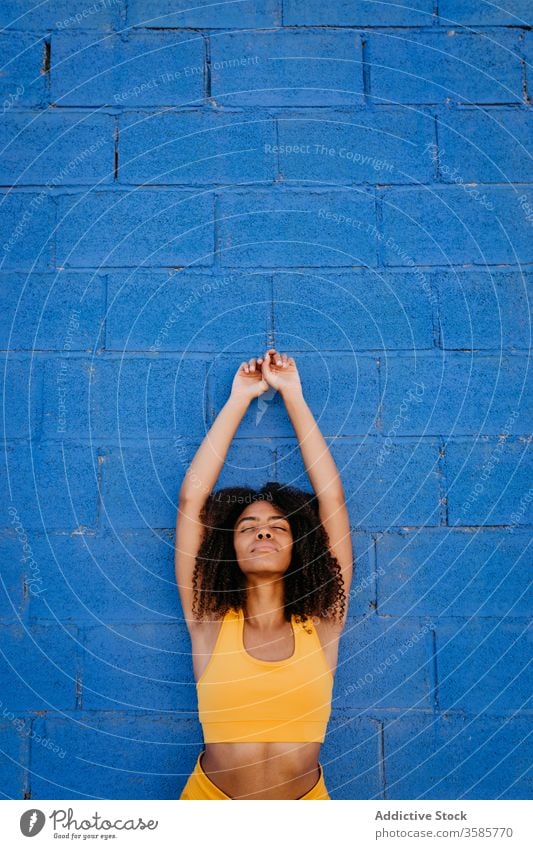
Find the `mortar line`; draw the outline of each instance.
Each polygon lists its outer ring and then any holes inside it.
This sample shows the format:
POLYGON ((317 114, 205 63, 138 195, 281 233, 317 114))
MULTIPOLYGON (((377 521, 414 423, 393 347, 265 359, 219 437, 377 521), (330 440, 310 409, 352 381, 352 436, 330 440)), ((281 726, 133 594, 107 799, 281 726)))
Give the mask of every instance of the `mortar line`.
POLYGON ((109 292, 109 273, 103 276, 103 315, 100 332, 101 338, 101 346, 100 350, 107 351, 107 322, 108 314, 109 292))
POLYGON ((448 498, 446 484, 445 466, 446 450, 444 438, 440 437, 438 452, 437 468, 438 472, 438 497, 439 501, 438 508, 438 525, 448 527, 448 498))
POLYGON ((373 576, 373 594, 374 610, 377 615, 379 613, 378 596, 378 567, 377 534, 372 532, 371 536, 372 544, 373 576))
POLYGON ((204 60, 204 71, 205 75, 204 80, 204 91, 206 100, 210 100, 212 96, 212 81, 210 40, 209 36, 204 36, 204 47, 205 51, 204 60))
POLYGON ((275 116, 274 119, 275 141, 276 145, 275 175, 274 182, 280 182, 282 178, 281 169, 281 163, 279 150, 280 150, 279 143, 280 145, 279 136, 279 121, 278 116, 275 116))
POLYGON ((442 175, 440 165, 440 150, 439 127, 439 122, 437 113, 433 113, 434 121, 435 140, 436 150, 436 155, 434 165, 434 179, 437 183, 442 181, 442 175))
POLYGON ((270 322, 270 326, 267 330, 267 348, 275 347, 275 313, 274 290, 274 275, 269 276, 270 300, 270 309, 269 314, 270 322))
POLYGON ((368 63, 368 58, 367 54, 368 50, 368 45, 367 40, 361 37, 361 65, 362 71, 363 93, 364 105, 368 106, 371 98, 371 86, 370 67, 368 63))
POLYGON ((386 762, 385 739, 385 722, 382 720, 377 720, 379 724, 379 766, 381 775, 380 775, 382 787, 382 798, 387 800, 387 792, 388 788, 387 783, 386 762))
POLYGON ((383 403, 382 392, 383 388, 382 384, 381 363, 381 355, 376 358, 377 373, 378 393, 378 406, 375 419, 375 425, 377 433, 377 436, 382 437, 382 416, 383 408, 382 410, 383 403))
MULTIPOLYGON (((376 232, 378 236, 383 233, 383 209, 382 211, 383 193, 378 191, 377 187, 373 187, 375 206, 376 232)), ((380 238, 376 238, 376 261, 377 263, 376 268, 381 268, 385 267, 384 255, 382 241, 380 238)))
MULTIPOLYGON (((80 651, 81 648, 79 644, 81 639, 80 629, 76 629, 76 635, 77 639, 76 643, 76 664, 75 687, 75 710, 83 710, 83 687, 82 683, 83 677, 83 660, 80 651)), ((85 646, 85 631, 82 627, 81 631, 83 635, 83 642, 85 646)))
POLYGON ((433 710, 435 714, 440 714, 438 679, 437 648, 436 631, 433 627, 430 631, 431 637, 432 656, 431 671, 433 679, 433 710))
POLYGON ((32 799, 31 777, 32 771, 32 759, 33 752, 32 750, 33 728, 36 717, 29 717, 29 724, 30 734, 28 738, 28 743, 26 755, 26 761, 27 765, 23 769, 22 795, 23 799, 32 799))
POLYGON ((113 173, 113 182, 118 182, 119 168, 119 124, 120 116, 116 114, 115 119, 113 139, 114 137, 114 150, 113 173))

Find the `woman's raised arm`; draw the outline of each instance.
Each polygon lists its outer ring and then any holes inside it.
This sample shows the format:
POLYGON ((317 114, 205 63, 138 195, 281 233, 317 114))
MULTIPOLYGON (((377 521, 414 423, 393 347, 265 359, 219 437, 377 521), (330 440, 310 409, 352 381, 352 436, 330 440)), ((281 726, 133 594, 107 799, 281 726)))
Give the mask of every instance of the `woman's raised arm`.
POLYGON ((190 631, 197 625, 193 612, 193 578, 196 559, 203 537, 204 529, 201 519, 201 511, 218 478, 234 435, 252 399, 261 394, 269 388, 261 373, 262 358, 241 363, 233 381, 231 393, 196 453, 186 473, 180 489, 176 523, 175 573, 186 624, 190 631))
POLYGON ((343 486, 338 470, 323 436, 305 399, 298 370, 294 359, 273 349, 266 352, 271 355, 271 360, 265 358, 263 372, 268 383, 281 393, 296 434, 309 478, 319 501, 326 496, 344 498, 343 486))
POLYGON ((330 549, 339 562, 342 571, 345 591, 347 595, 351 584, 353 571, 353 555, 349 517, 341 478, 328 446, 305 399, 295 360, 270 348, 262 368, 266 381, 281 393, 289 416, 295 431, 307 473, 318 501, 320 520, 328 535, 330 545, 330 549))
POLYGON ((204 502, 213 489, 222 469, 228 451, 235 433, 252 400, 268 390, 269 386, 263 378, 261 370, 262 357, 242 362, 234 378, 230 395, 196 453, 184 477, 179 494, 180 500, 191 500, 204 502))

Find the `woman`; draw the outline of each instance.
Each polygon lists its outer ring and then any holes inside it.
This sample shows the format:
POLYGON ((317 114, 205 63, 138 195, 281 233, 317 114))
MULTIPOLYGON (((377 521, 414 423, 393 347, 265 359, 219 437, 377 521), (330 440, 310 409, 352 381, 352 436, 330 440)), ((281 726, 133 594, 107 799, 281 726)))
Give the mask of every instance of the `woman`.
POLYGON ((241 363, 233 381, 231 393, 195 456, 181 485, 176 530, 176 575, 185 619, 191 639, 200 721, 203 727, 205 743, 180 799, 329 799, 319 755, 331 709, 331 698, 340 637, 346 621, 348 594, 352 576, 352 551, 349 520, 340 476, 326 443, 305 400, 295 360, 271 348, 263 356, 241 363), (260 490, 231 487, 212 492, 234 435, 251 401, 272 387, 280 392, 295 431, 314 494, 270 481, 260 490))

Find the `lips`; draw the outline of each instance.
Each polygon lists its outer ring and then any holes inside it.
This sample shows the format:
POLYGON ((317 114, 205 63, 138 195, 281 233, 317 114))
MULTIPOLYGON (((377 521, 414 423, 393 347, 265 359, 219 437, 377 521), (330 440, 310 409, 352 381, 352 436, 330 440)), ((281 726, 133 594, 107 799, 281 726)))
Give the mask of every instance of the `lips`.
POLYGON ((251 549, 252 552, 261 551, 277 551, 276 546, 271 543, 261 543, 251 549))

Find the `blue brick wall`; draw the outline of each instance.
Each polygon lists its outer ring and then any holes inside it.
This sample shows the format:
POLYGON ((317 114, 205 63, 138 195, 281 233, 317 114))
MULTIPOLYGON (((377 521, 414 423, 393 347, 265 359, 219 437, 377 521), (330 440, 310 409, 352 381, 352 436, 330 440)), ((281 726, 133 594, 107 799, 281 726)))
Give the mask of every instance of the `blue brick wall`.
MULTIPOLYGON (((413 0, 391 4, 342 0, 268 0, 218 4, 139 0, 27 2, 8 0, 1 5, 0 144, 0 324, 3 412, 0 626, 0 773, 8 798, 178 798, 201 746, 188 634, 183 624, 173 567, 176 497, 188 464, 225 399, 238 362, 273 345, 296 356, 308 400, 339 466, 348 498, 356 565, 335 687, 332 717, 321 757, 332 799, 529 798, 528 687, 532 507, 530 350, 533 267, 532 3, 413 0)), ((280 480, 310 486, 284 406, 276 395, 251 406, 232 445, 218 485, 280 480)))

